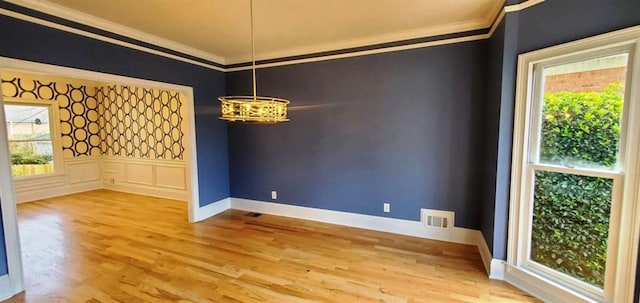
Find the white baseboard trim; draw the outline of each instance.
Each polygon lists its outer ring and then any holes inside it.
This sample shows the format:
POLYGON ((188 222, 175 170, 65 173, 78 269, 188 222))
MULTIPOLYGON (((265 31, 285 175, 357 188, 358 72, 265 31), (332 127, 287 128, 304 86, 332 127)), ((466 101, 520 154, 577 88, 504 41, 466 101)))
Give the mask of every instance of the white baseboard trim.
POLYGON ((95 190, 103 188, 102 181, 92 181, 92 182, 72 184, 73 185, 67 185, 56 187, 35 188, 21 189, 16 189, 15 194, 17 203, 21 203, 44 199, 67 195, 77 193, 95 190))
POLYGON ((418 221, 390 218, 322 209, 259 201, 237 198, 231 198, 231 208, 241 210, 275 215, 354 227, 392 233, 450 242, 472 245, 477 245, 477 240, 479 231, 470 229, 455 227, 449 230, 435 230, 426 228, 418 221))
POLYGON ((489 277, 491 279, 500 280, 504 280, 505 273, 506 269, 506 264, 507 264, 504 260, 496 259, 492 259, 491 261, 489 277))
POLYGON ((231 204, 231 198, 226 198, 199 208, 195 209, 195 214, 193 220, 195 222, 201 221, 214 216, 229 209, 231 204))
POLYGON ((476 243, 484 265, 487 274, 490 279, 500 280, 504 280, 504 276, 506 261, 498 259, 493 259, 491 252, 482 233, 480 232, 476 243))
POLYGON ((161 188, 142 185, 138 185, 122 183, 118 184, 111 184, 100 182, 100 188, 129 193, 149 196, 161 198, 178 200, 187 201, 187 194, 183 191, 177 191, 169 189, 165 189, 161 188))
POLYGON ((491 278, 491 265, 493 259, 492 256, 491 252, 483 235, 480 233, 476 244, 477 246, 483 262, 487 275, 491 278))
POLYGON ((227 198, 197 209, 194 222, 201 221, 229 209, 233 209, 301 219, 379 231, 410 236, 477 246, 489 279, 504 280, 506 262, 493 258, 481 231, 463 228, 454 228, 450 230, 434 230, 426 228, 420 222, 415 221, 367 215, 299 206, 237 198, 227 198))
POLYGON ((0 276, 0 301, 3 301, 10 298, 16 294, 13 290, 12 287, 10 278, 8 274, 4 274, 6 275, 0 276))

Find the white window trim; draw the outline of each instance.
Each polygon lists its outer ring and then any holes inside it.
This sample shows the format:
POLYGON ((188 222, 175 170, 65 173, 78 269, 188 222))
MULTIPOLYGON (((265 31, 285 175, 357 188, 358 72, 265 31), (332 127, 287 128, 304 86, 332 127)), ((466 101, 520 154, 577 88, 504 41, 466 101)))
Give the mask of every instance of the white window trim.
POLYGON ((27 176, 14 177, 14 181, 18 182, 22 180, 28 180, 59 176, 64 174, 64 157, 61 140, 61 136, 59 112, 59 107, 57 101, 28 100, 19 98, 3 97, 4 105, 23 105, 30 106, 28 105, 48 107, 49 111, 49 120, 50 134, 52 143, 54 166, 54 172, 27 176))
MULTIPOLYGON (((634 51, 630 53, 629 61, 631 84, 627 89, 626 104, 629 114, 628 127, 628 141, 621 154, 626 152, 626 158, 636 161, 628 163, 624 178, 624 202, 620 210, 612 210, 612 226, 609 233, 617 235, 618 243, 608 243, 618 253, 614 258, 616 264, 606 264, 611 270, 606 271, 613 276, 614 285, 609 288, 602 301, 607 302, 632 302, 634 295, 636 263, 640 233, 640 152, 636 146, 640 146, 640 60, 640 25, 625 29, 540 50, 520 55, 518 59, 518 65, 512 158, 508 250, 505 280, 545 300, 556 302, 597 302, 601 300, 585 296, 544 278, 538 274, 523 267, 522 259, 518 253, 518 247, 525 247, 524 243, 527 239, 518 231, 527 226, 525 198, 528 193, 520 191, 525 180, 527 160, 523 158, 530 139, 526 126, 530 123, 531 99, 534 93, 533 80, 535 64, 601 50, 628 46, 634 51), (616 228, 622 225, 629 228, 616 228)), ((604 175, 616 172, 602 172, 604 175)))

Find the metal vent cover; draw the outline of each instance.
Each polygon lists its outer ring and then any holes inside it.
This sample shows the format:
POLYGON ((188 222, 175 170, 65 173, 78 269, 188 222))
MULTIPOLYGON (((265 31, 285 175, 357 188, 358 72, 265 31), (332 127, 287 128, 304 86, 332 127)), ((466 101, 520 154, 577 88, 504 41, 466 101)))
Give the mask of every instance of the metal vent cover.
POLYGON ((421 221, 424 226, 430 228, 437 228, 448 229, 454 227, 454 222, 455 214, 454 212, 437 210, 425 209, 421 209, 421 221))

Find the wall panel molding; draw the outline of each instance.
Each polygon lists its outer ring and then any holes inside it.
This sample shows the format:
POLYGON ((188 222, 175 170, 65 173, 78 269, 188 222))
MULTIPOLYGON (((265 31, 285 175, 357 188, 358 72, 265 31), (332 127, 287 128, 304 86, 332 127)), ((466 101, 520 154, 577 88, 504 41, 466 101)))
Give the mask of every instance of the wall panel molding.
POLYGON ((104 188, 138 194, 180 200, 188 200, 188 190, 186 184, 186 163, 182 161, 164 160, 134 159, 123 157, 113 157, 105 156, 101 158, 103 165, 103 170, 102 181, 104 188))

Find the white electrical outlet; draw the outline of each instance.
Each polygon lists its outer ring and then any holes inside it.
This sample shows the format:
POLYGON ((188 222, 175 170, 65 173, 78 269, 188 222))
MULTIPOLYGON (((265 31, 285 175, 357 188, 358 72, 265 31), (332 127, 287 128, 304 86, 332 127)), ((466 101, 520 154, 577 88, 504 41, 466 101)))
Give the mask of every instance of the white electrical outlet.
POLYGON ((273 190, 275 191, 271 191, 271 198, 275 200, 276 198, 277 200, 277 191, 273 190))
POLYGON ((391 212, 390 211, 390 203, 386 202, 384 203, 383 204, 383 211, 387 213, 391 212))

